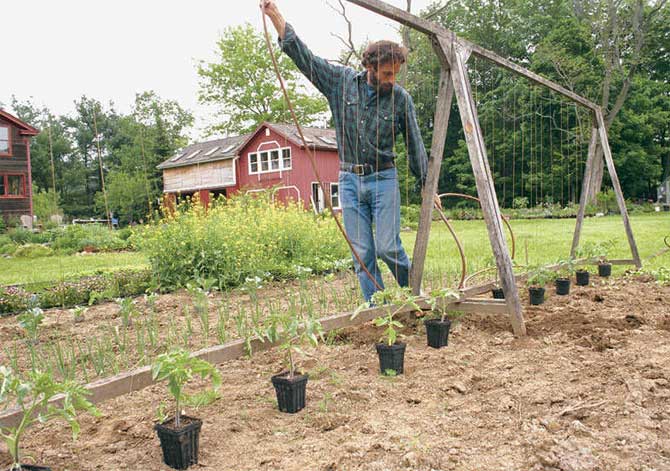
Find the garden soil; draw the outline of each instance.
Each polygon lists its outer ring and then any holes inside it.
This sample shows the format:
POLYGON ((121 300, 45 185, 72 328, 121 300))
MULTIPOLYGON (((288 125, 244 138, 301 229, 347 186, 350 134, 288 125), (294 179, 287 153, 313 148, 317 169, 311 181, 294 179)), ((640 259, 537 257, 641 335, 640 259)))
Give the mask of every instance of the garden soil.
MULTIPOLYGON (((370 324, 340 332, 333 342, 308 351, 300 367, 309 374, 306 409, 294 415, 278 413, 270 377, 282 369, 280 353, 274 350, 219 365, 224 378, 219 401, 188 414, 203 418, 199 463, 190 470, 385 470, 653 471, 670 470, 670 287, 661 287, 647 279, 630 277, 610 280, 596 279, 591 287, 573 287, 570 297, 550 294, 545 305, 525 308, 528 337, 517 339, 511 334, 509 320, 503 315, 469 314, 453 325, 448 347, 438 350, 427 347, 422 323, 405 327, 406 357, 404 375, 392 378, 380 377, 374 345, 381 333, 370 324)), ((62 423, 54 422, 30 430, 25 439, 26 453, 36 462, 60 470, 165 470, 153 425, 158 404, 170 400, 163 385, 157 385, 101 404, 102 418, 82 417, 80 439, 74 443, 62 423)), ((178 304, 180 297, 163 296, 164 304, 178 304)), ((3 451, 0 466, 10 463, 3 451)), ((92 309, 105 313, 105 305, 92 309)))

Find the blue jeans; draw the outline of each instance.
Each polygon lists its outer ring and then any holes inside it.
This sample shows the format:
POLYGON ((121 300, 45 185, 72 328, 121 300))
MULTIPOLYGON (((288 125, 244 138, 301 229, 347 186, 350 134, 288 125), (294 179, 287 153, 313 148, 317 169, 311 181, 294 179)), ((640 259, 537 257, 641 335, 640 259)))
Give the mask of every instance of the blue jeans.
MULTIPOLYGON (((365 176, 359 176, 349 172, 339 171, 339 189, 344 223, 347 234, 368 271, 373 275, 378 284, 383 290, 384 286, 376 258, 381 258, 387 265, 401 288, 409 285, 410 261, 401 243, 400 234, 400 196, 396 168, 391 168, 365 176)), ((365 301, 369 301, 377 287, 353 256, 355 269, 365 301)))

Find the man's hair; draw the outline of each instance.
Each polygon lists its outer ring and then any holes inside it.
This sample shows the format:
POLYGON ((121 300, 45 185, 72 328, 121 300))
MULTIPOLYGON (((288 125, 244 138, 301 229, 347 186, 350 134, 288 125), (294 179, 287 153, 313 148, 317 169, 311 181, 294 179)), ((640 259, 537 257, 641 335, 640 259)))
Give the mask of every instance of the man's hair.
POLYGON ((393 63, 398 63, 403 64, 406 62, 408 51, 405 47, 391 41, 385 40, 370 43, 366 48, 362 56, 362 65, 366 68, 370 65, 375 71, 378 65, 393 63))

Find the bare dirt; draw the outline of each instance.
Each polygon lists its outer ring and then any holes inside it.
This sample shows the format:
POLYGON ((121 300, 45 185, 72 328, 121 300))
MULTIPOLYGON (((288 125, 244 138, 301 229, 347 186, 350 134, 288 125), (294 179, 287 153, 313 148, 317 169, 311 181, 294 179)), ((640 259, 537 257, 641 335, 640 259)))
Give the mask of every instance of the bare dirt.
MULTIPOLYGON (((310 350, 300 366, 309 373, 307 408, 294 415, 278 413, 270 377, 283 369, 279 351, 270 351, 220 365, 223 376, 221 398, 212 405, 188 413, 203 419, 199 463, 190 469, 235 470, 405 470, 634 471, 670 470, 670 289, 644 279, 621 278, 614 280, 597 280, 592 287, 573 287, 570 297, 551 295, 543 306, 526 308, 527 338, 515 339, 505 316, 468 314, 453 328, 448 347, 438 350, 427 347, 422 326, 404 328, 407 349, 404 375, 393 378, 380 377, 374 344, 381 332, 369 325, 341 332, 333 343, 310 350)), ((50 465, 54 470, 166 470, 153 427, 157 405, 170 399, 162 384, 101 404, 101 418, 82 417, 82 436, 74 443, 62 423, 55 422, 31 429, 25 439, 26 451, 37 463, 50 465)), ((9 463, 4 453, 0 465, 9 463)))

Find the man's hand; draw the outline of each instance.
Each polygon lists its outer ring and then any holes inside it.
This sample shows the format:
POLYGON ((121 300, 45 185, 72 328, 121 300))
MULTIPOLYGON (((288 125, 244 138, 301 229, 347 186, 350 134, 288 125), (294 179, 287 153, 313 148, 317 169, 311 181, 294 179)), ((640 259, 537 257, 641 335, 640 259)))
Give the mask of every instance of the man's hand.
POLYGON ((285 29, 286 23, 276 4, 275 0, 260 0, 260 8, 262 12, 268 16, 271 20, 281 39, 283 39, 285 34, 285 29))

